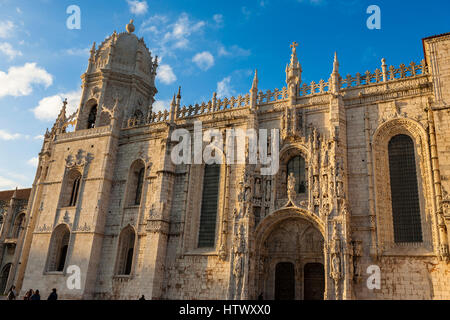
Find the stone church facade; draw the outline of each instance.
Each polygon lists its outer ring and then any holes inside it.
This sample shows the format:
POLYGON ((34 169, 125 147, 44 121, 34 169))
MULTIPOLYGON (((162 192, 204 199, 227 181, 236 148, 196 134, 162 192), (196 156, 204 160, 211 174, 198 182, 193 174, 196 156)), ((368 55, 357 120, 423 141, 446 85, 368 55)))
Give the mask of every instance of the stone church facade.
POLYGON ((450 299, 449 235, 450 215, 450 89, 450 33, 423 39, 424 61, 396 67, 387 65, 383 58, 379 69, 352 76, 341 75, 336 54, 329 81, 302 83, 302 69, 297 56, 297 44, 293 43, 291 58, 286 68, 286 88, 260 92, 256 73, 250 93, 220 100, 215 93, 210 101, 192 106, 181 106, 181 91, 175 96, 168 111, 152 112, 158 61, 134 33, 134 26, 130 22, 125 33, 114 33, 98 46, 92 47, 87 70, 82 76, 82 97, 77 113, 67 116, 65 103, 52 129, 46 133, 27 210, 26 230, 21 236, 21 255, 11 279, 23 293, 30 288, 49 289, 55 287, 63 299, 135 299, 142 295, 158 299, 450 299), (185 129, 193 134, 195 121, 201 121, 204 130, 216 129, 225 136, 226 129, 280 129, 279 170, 272 176, 262 175, 259 164, 174 164, 170 154, 176 144, 171 138, 175 129, 185 129), (80 289, 69 289, 66 282, 74 265, 81 269, 80 289), (369 288, 367 270, 380 270, 380 287, 369 288), (74 132, 65 130, 74 124, 74 132))

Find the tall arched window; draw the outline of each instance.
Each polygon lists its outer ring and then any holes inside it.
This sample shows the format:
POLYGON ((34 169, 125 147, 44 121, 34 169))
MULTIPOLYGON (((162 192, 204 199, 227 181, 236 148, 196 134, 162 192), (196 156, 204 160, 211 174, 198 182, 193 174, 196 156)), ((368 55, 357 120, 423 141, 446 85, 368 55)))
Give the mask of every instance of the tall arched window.
POLYGON ((88 119, 87 129, 91 129, 95 127, 95 125, 97 114, 97 104, 93 105, 95 106, 92 106, 89 114, 88 119))
POLYGON ((419 199, 418 184, 416 169, 414 142, 408 135, 397 135, 390 140, 388 148, 391 192, 394 233, 394 241, 397 243, 406 243, 423 242, 419 199))
POLYGON ((2 295, 8 293, 6 292, 7 288, 6 287, 8 279, 12 264, 10 263, 9 263, 5 265, 1 271, 0 278, 0 294, 2 295))
POLYGON ((64 199, 63 200, 64 206, 71 207, 76 206, 79 196, 81 181, 81 173, 77 170, 71 170, 68 174, 65 187, 64 199))
POLYGON ((139 170, 139 171, 137 179, 137 184, 135 194, 135 205, 140 205, 142 193, 142 189, 144 176, 145 169, 144 167, 139 170))
POLYGON ((133 228, 129 226, 122 230, 119 239, 118 257, 117 268, 117 275, 130 275, 131 273, 133 261, 134 252, 135 236, 135 232, 133 228))
POLYGON ((220 165, 215 164, 213 165, 206 165, 204 170, 203 187, 203 191, 201 207, 200 225, 199 227, 198 246, 200 248, 213 248, 215 244, 215 238, 218 202, 220 174, 220 165))
POLYGON ((295 189, 297 193, 301 194, 306 192, 306 184, 305 162, 304 158, 300 156, 297 156, 293 158, 287 163, 287 178, 289 177, 291 173, 293 173, 296 181, 295 189))
POLYGON ((69 243, 70 235, 70 231, 67 225, 63 224, 56 228, 53 232, 52 239, 50 245, 48 260, 48 264, 47 271, 52 272, 60 272, 64 271, 67 255, 69 243))
POLYGON ((13 228, 12 231, 12 236, 14 239, 18 239, 24 226, 25 214, 23 213, 17 216, 14 222, 13 228))
POLYGON ((145 163, 141 160, 136 160, 131 166, 128 178, 128 183, 126 199, 126 204, 129 206, 137 206, 141 204, 143 186, 145 173, 145 163))

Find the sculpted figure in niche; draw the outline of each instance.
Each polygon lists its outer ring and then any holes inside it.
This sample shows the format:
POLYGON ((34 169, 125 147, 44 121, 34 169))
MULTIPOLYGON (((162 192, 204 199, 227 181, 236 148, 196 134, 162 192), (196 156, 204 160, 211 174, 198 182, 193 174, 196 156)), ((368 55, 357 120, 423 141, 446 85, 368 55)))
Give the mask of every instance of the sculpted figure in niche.
POLYGON ((270 180, 266 180, 265 187, 266 185, 265 190, 265 198, 266 202, 269 202, 271 199, 271 182, 270 180))
POLYGON ((255 181, 255 197, 257 198, 261 198, 261 180, 260 178, 256 178, 255 181))
POLYGON ((296 181, 295 177, 293 172, 291 172, 288 178, 288 197, 290 200, 295 199, 296 195, 295 187, 296 181))

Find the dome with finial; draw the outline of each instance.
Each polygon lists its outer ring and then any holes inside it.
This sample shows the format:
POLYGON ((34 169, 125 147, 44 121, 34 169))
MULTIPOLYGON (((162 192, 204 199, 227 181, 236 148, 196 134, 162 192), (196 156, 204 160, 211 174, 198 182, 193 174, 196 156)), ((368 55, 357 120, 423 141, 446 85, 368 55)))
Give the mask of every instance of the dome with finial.
POLYGON ((131 19, 129 24, 126 25, 126 29, 128 33, 133 33, 135 31, 135 27, 133 23, 134 21, 135 20, 131 19))
POLYGON ((153 58, 145 43, 143 38, 138 38, 134 32, 135 30, 134 21, 130 20, 126 27, 127 31, 120 33, 115 32, 101 43, 96 50, 94 48, 91 54, 92 65, 88 72, 96 72, 102 69, 109 69, 124 73, 137 73, 146 78, 149 83, 152 83, 156 75, 156 71, 157 65, 156 58, 153 58))

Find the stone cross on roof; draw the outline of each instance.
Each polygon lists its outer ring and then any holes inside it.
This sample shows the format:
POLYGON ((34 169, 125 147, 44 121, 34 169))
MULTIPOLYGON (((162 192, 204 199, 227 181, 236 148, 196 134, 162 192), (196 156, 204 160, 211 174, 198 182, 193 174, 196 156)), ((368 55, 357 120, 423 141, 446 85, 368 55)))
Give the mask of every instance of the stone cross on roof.
POLYGON ((298 47, 298 43, 295 41, 289 46, 293 49, 297 49, 295 48, 298 47))

